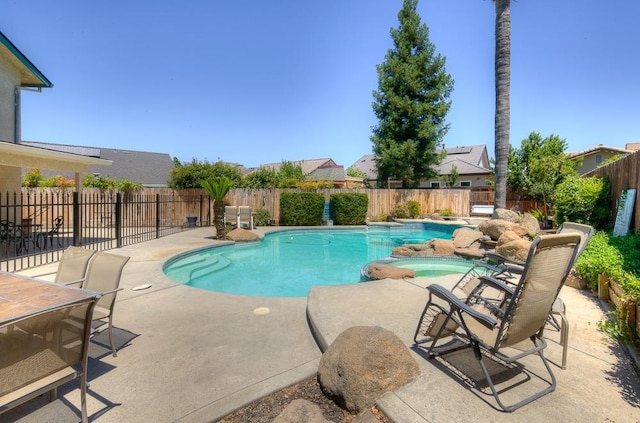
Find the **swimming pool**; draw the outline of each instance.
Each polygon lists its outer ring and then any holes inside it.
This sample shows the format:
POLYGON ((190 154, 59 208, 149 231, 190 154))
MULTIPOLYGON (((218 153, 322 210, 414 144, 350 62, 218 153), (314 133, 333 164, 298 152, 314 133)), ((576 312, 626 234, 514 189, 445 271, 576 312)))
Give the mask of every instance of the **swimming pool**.
POLYGON ((424 242, 435 237, 450 239, 453 232, 459 226, 415 223, 398 226, 373 226, 353 228, 286 230, 267 234, 260 243, 237 244, 212 247, 183 254, 169 260, 164 267, 165 274, 172 279, 186 285, 214 291, 243 295, 291 297, 305 297, 313 285, 337 285, 359 282, 361 269, 366 263, 389 256, 393 248, 403 244, 424 242))

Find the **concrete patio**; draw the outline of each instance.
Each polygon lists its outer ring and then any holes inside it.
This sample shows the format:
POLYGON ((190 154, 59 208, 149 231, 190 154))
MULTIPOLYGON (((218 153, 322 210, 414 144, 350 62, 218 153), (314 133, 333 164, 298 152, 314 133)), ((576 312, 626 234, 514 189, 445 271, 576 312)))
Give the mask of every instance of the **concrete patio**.
MULTIPOLYGON (((314 288, 308 298, 273 298, 238 296, 205 291, 177 284, 163 275, 162 266, 167 259, 186 250, 213 245, 213 229, 202 228, 111 251, 132 257, 124 271, 114 319, 119 356, 111 357, 105 332, 93 340, 90 352, 88 409, 91 422, 204 422, 215 421, 249 402, 315 374, 321 355, 320 345, 328 345, 346 328, 358 325, 378 325, 394 331, 411 349, 415 325, 426 300, 425 280, 406 282, 387 280, 362 284, 314 288), (316 329, 317 343, 309 323, 316 329), (151 288, 137 290, 149 283, 151 288)), ((602 306, 590 293, 565 287, 560 294, 567 305, 570 324, 570 347, 567 371, 552 365, 558 380, 558 390, 511 414, 496 411, 490 400, 472 390, 435 360, 429 360, 412 348, 422 376, 402 388, 381 398, 378 406, 395 422, 506 421, 513 422, 582 421, 640 422, 640 381, 629 354, 616 342, 609 341, 597 328, 597 322, 605 317, 602 306)), ((77 382, 71 382, 59 390, 59 399, 52 403, 41 397, 0 416, 0 421, 39 422, 79 422, 79 393, 77 382)), ((561 347, 551 340, 547 355, 555 364, 560 361, 561 347)), ((23 273, 31 275, 55 271, 56 265, 49 265, 23 273)), ((549 332, 551 339, 557 339, 557 333, 549 332)))

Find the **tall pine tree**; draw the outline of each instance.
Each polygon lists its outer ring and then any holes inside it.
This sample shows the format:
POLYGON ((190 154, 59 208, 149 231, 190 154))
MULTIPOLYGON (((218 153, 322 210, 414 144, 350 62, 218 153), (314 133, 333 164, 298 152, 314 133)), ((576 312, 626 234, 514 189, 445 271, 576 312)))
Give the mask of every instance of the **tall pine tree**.
POLYGON ((416 11, 418 0, 404 0, 403 6, 398 15, 400 26, 390 30, 394 47, 387 52, 384 62, 377 66, 378 78, 378 90, 373 92, 374 99, 373 108, 379 123, 373 128, 372 140, 378 174, 378 184, 383 187, 389 178, 402 180, 402 187, 418 187, 421 180, 435 176, 434 166, 440 162, 440 157, 436 150, 440 145, 450 126, 444 121, 451 104, 448 99, 453 88, 453 80, 445 69, 445 58, 435 52, 435 47, 428 39, 428 27, 421 20, 416 11))

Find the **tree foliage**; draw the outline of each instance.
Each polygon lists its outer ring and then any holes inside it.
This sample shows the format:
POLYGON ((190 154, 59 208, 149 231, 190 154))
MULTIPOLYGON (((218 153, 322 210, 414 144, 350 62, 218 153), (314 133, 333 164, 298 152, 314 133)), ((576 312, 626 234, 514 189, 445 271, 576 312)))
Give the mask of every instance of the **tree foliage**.
POLYGON ((214 225, 216 229, 216 235, 217 239, 224 239, 226 235, 225 233, 224 214, 225 211, 224 198, 232 187, 234 182, 230 179, 226 177, 211 177, 202 181, 201 185, 207 192, 214 201, 214 225))
POLYGON ((570 176, 576 176, 575 163, 565 153, 567 146, 566 141, 553 134, 543 139, 539 133, 532 132, 527 139, 523 140, 519 149, 511 147, 509 152, 507 184, 512 191, 522 191, 526 197, 548 204, 553 203, 553 195, 557 186, 570 176))
POLYGON ((170 170, 170 179, 168 182, 169 187, 177 189, 197 188, 201 188, 202 181, 212 178, 218 178, 225 177, 231 180, 234 186, 237 186, 242 177, 241 169, 237 166, 219 161, 215 163, 210 163, 206 160, 200 161, 194 158, 190 163, 181 163, 183 164, 170 170))
POLYGON ((373 127, 371 139, 375 155, 379 186, 384 186, 389 178, 402 180, 403 187, 417 187, 421 179, 436 176, 432 166, 439 164, 440 158, 436 152, 449 128, 445 118, 451 104, 448 100, 453 88, 453 79, 446 73, 445 66, 446 59, 435 52, 435 46, 429 41, 427 25, 421 23, 420 17, 416 11, 418 0, 404 0, 402 8, 398 14, 399 27, 390 29, 394 47, 388 50, 384 61, 377 66, 378 78, 378 90, 373 92, 374 99, 373 108, 379 124, 373 127))
POLYGON ((576 175, 567 178, 558 186, 554 194, 555 200, 554 208, 555 212, 554 220, 558 225, 566 221, 587 224, 599 229, 603 229, 607 227, 609 223, 610 210, 610 186, 607 180, 596 177, 580 177, 576 175))
POLYGON ((283 161, 280 166, 279 170, 265 167, 261 167, 247 175, 241 181, 239 186, 252 189, 269 188, 293 188, 300 187, 304 184, 306 177, 300 164, 295 164, 289 161, 283 161))
POLYGON ((440 179, 444 182, 446 186, 450 187, 454 187, 458 183, 459 177, 459 173, 456 166, 452 165, 451 171, 447 175, 443 175, 440 179))

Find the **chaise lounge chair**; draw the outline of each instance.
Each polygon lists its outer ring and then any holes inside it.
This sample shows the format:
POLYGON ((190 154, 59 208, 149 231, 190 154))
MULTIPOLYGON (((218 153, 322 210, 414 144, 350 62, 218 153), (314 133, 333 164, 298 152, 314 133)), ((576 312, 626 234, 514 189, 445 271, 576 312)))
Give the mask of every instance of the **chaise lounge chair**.
MULTIPOLYGON (((563 349, 561 368, 566 369, 568 346, 568 338, 569 324, 566 315, 566 307, 562 299, 558 297, 554 303, 548 322, 554 329, 560 331, 560 343, 563 349), (556 318, 560 318, 560 323, 556 318)), ((484 255, 488 262, 494 264, 497 268, 496 276, 508 282, 515 279, 517 281, 523 270, 524 263, 514 261, 496 253, 488 252, 484 255)), ((576 260, 584 250, 594 233, 594 228, 588 225, 571 222, 564 222, 558 228, 556 233, 560 234, 569 233, 577 233, 580 237, 580 243, 576 255, 576 260)))
POLYGON ((578 233, 540 236, 533 242, 521 275, 515 286, 506 284, 503 280, 490 276, 480 276, 477 284, 466 299, 462 300, 450 290, 436 284, 426 287, 429 291, 429 299, 420 318, 414 337, 415 345, 426 352, 430 358, 442 357, 464 348, 471 348, 494 398, 501 409, 510 412, 556 389, 556 379, 543 353, 547 344, 542 334, 555 300, 574 262, 580 239, 578 233), (512 367, 520 367, 524 372, 526 368, 520 360, 530 354, 538 354, 551 379, 543 381, 549 386, 510 405, 504 404, 500 395, 524 382, 521 381, 498 390, 485 363, 485 357, 512 367), (492 295, 497 291, 499 296, 492 295))

